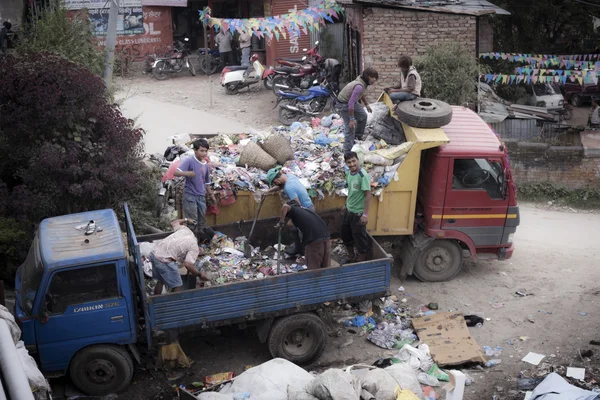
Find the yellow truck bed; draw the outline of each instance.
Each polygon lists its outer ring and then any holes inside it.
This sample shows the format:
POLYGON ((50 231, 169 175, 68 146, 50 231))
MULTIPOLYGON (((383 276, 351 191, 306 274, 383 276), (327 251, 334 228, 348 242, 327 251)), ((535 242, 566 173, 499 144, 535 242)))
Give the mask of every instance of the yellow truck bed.
MULTIPOLYGON (((406 140, 414 143, 397 170, 398 181, 394 180, 384 189, 381 199, 376 197, 372 200, 369 215, 368 231, 374 236, 409 235, 413 233, 413 229, 422 150, 440 146, 450 141, 442 129, 428 129, 414 128, 403 124, 406 140)), ((221 208, 218 216, 212 215, 206 217, 209 225, 219 225, 244 220, 249 220, 254 218, 258 205, 252 192, 239 191, 237 200, 234 204, 221 208)), ((259 218, 265 218, 279 216, 282 204, 278 195, 270 195, 264 202, 259 218)), ((342 208, 347 197, 334 196, 327 196, 322 200, 313 199, 317 212, 342 208)), ((379 99, 391 107, 391 102, 386 94, 379 99)))

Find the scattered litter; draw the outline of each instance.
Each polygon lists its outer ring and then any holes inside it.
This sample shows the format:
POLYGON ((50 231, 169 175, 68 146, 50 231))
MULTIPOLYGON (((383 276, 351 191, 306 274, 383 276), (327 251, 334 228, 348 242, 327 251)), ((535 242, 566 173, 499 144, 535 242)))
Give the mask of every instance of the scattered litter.
POLYGON ((535 321, 533 317, 533 315, 529 315, 528 317, 528 321, 532 323, 535 323, 535 321))
POLYGON ((470 327, 482 327, 484 322, 484 319, 476 315, 465 315, 464 318, 467 326, 470 327))
POLYGON ((587 313, 585 312, 579 312, 579 315, 582 316, 587 316, 587 313))
POLYGON ((423 393, 425 397, 425 399, 430 400, 435 400, 439 398, 439 395, 435 392, 434 388, 433 388, 429 386, 425 386, 424 388, 423 386, 423 393))
POLYGON ((524 342, 528 340, 530 338, 527 336, 521 336, 520 335, 519 340, 524 342))
POLYGON ((439 306, 438 303, 430 303, 426 306, 431 310, 438 310, 439 306))
POLYGON ((600 341, 598 340, 592 340, 588 343, 591 345, 593 345, 600 346, 600 341))
POLYGON ((404 292, 405 290, 406 289, 402 286, 401 285, 398 289, 399 292, 404 292))
POLYGON ((528 390, 532 390, 540 383, 545 379, 541 377, 539 378, 522 378, 517 380, 517 389, 520 390, 524 391, 528 390))
POLYGON ((493 303, 491 304, 492 308, 496 308, 496 309, 505 307, 503 303, 493 303))
POLYGON ((501 364, 502 360, 500 359, 489 359, 489 360, 485 362, 484 366, 488 368, 490 368, 498 365, 501 364))
POLYGON ((450 382, 443 387, 446 392, 445 400, 462 400, 464 395, 466 377, 461 371, 455 370, 451 370, 447 372, 450 376, 450 382))
POLYGON ((581 381, 584 381, 585 373, 585 368, 567 367, 566 377, 570 377, 581 381))
POLYGON ((551 373, 536 387, 531 396, 531 399, 556 400, 593 400, 598 397, 598 393, 582 389, 569 384, 566 380, 556 373, 551 373))
POLYGON ((371 317, 368 318, 368 319, 364 316, 358 316, 346 321, 345 326, 363 327, 369 324, 375 326, 376 324, 375 320, 371 317))
POLYGON ((493 349, 489 346, 483 346, 483 348, 484 352, 487 357, 499 357, 501 354, 503 349, 501 347, 497 346, 493 349))
POLYGON ((224 373, 219 373, 207 376, 204 379, 204 385, 209 386, 214 386, 219 385, 234 378, 236 373, 232 372, 222 372, 224 373))
POLYGON ((530 352, 521 360, 523 361, 536 366, 545 358, 545 355, 540 354, 531 352, 530 352))

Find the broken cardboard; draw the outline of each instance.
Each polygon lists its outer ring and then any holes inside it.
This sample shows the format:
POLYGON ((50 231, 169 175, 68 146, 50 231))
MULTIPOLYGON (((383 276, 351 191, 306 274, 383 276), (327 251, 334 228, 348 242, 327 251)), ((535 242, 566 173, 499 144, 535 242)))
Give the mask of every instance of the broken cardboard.
POLYGON ((464 364, 468 362, 483 363, 488 362, 481 348, 472 337, 467 327, 462 313, 455 313, 445 312, 423 317, 412 319, 414 329, 421 341, 429 346, 431 355, 435 362, 440 366, 448 366, 464 364))

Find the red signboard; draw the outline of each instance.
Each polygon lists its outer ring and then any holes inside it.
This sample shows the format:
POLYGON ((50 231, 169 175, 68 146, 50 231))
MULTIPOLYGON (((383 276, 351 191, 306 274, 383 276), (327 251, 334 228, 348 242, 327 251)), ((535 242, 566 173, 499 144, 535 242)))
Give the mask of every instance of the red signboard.
MULTIPOLYGON (((135 35, 118 35, 115 53, 132 61, 141 61, 146 59, 148 55, 165 53, 167 49, 172 48, 173 44, 173 33, 171 11, 171 7, 143 7, 143 19, 144 33, 135 35)), ((98 46, 104 47, 106 43, 105 36, 98 40, 98 46)))

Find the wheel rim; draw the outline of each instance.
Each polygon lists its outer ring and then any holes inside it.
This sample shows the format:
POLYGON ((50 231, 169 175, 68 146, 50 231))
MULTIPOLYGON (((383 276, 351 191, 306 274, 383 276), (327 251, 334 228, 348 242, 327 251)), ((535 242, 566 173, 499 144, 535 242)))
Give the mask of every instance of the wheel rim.
POLYGON ((281 108, 281 110, 280 115, 282 120, 281 122, 288 124, 286 125, 291 125, 292 123, 296 121, 297 117, 295 112, 287 109, 285 108, 281 108))
POLYGON ((425 267, 431 271, 436 272, 441 272, 449 268, 452 264, 452 257, 450 253, 445 249, 438 247, 434 247, 428 251, 425 260, 425 267))
POLYGON ((294 357, 301 357, 306 355, 310 353, 313 349, 315 342, 315 338, 313 334, 308 329, 304 328, 299 328, 293 330, 288 333, 283 342, 283 351, 288 355, 294 357))
POLYGON ((111 362, 107 360, 101 359, 95 359, 88 363, 84 370, 86 378, 92 383, 98 385, 107 385, 113 382, 116 377, 116 369, 115 365, 111 362))
POLYGON ((226 85, 226 89, 230 92, 232 92, 232 93, 237 91, 237 84, 235 83, 230 83, 226 85))
POLYGON ((416 102, 413 105, 414 108, 423 111, 433 111, 437 109, 437 107, 434 103, 424 100, 420 100, 416 102))

